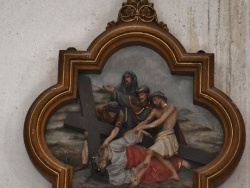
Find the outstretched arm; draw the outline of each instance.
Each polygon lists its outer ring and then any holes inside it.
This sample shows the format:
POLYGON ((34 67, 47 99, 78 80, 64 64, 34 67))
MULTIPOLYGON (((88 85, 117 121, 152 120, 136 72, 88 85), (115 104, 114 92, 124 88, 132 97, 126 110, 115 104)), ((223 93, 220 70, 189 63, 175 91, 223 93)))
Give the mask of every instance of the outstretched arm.
POLYGON ((139 129, 149 129, 157 127, 161 125, 176 109, 174 105, 170 105, 168 110, 162 114, 162 116, 158 119, 154 121, 151 123, 144 125, 140 126, 139 129))
POLYGON ((109 85, 104 85, 103 88, 104 90, 110 93, 113 93, 114 89, 114 87, 109 85))
POLYGON ((101 147, 104 147, 108 145, 117 135, 120 129, 117 127, 115 127, 112 131, 108 138, 106 138, 101 147))
POLYGON ((152 122, 155 117, 155 110, 153 109, 145 120, 141 122, 133 129, 127 132, 126 134, 133 133, 137 133, 141 130, 143 130, 140 128, 147 124, 151 122, 152 122))

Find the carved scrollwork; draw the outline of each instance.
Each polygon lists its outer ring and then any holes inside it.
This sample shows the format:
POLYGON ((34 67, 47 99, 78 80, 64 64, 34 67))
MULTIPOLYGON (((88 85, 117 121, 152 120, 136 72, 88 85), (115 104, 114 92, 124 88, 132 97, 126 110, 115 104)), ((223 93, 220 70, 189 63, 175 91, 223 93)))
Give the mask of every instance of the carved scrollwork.
POLYGON ((155 10, 153 6, 153 3, 149 3, 148 0, 128 0, 127 3, 123 3, 122 8, 121 8, 119 13, 118 18, 119 19, 124 22, 140 21, 147 22, 157 21, 157 15, 155 10))
POLYGON ((156 24, 160 27, 168 31, 167 25, 162 22, 158 22, 157 16, 156 12, 154 8, 154 4, 153 3, 149 3, 148 0, 127 0, 127 2, 122 4, 122 7, 119 12, 117 21, 113 21, 108 23, 107 26, 107 28, 117 25, 120 23, 139 22, 148 23, 152 23, 156 24))

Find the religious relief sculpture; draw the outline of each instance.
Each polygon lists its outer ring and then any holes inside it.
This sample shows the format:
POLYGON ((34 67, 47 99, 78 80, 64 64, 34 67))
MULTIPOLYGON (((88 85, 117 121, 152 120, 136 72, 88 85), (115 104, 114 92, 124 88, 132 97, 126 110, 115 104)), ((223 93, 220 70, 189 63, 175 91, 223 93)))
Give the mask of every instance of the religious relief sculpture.
MULTIPOLYGON (((105 135, 107 137, 102 144, 96 140, 96 136, 98 136, 98 129, 105 129, 105 126, 101 127, 100 123, 90 122, 83 119, 77 124, 82 126, 82 133, 84 131, 82 157, 82 164, 74 168, 74 172, 85 170, 94 166, 90 163, 95 163, 100 171, 99 173, 105 172, 108 175, 106 181, 114 185, 131 184, 131 187, 136 187, 140 182, 147 183, 163 182, 169 179, 180 180, 179 176, 177 172, 182 167, 190 169, 191 165, 188 161, 175 155, 178 153, 179 145, 175 135, 176 116, 177 112, 175 106, 171 104, 167 104, 167 99, 162 92, 156 92, 150 95, 150 90, 148 86, 144 85, 138 87, 138 82, 136 74, 131 71, 126 71, 122 76, 121 83, 115 87, 103 85, 103 89, 111 94, 110 101, 102 105, 96 105, 96 113, 98 120, 113 124, 115 128, 110 133, 105 135), (98 155, 93 155, 93 151, 89 153, 89 147, 93 148, 100 147, 98 155), (153 180, 151 177, 155 169, 159 169, 155 172, 153 180), (87 130, 96 130, 89 134, 87 130), (96 142, 87 138, 94 138, 96 142), (150 161, 153 156, 157 157, 150 161), (156 134, 152 134, 153 130, 156 134), (90 161, 91 158, 95 160, 90 161)), ((89 99, 84 101, 82 96, 81 102, 82 110, 84 115, 89 114, 90 110, 84 106, 89 106, 89 99)), ((79 87, 79 89, 91 90, 90 86, 86 87, 86 83, 84 88, 79 87)), ((98 174, 93 174, 93 178, 98 178, 98 174)), ((181 131, 178 135, 182 134, 182 140, 185 139, 181 131)), ((64 127, 70 128, 68 122, 64 127)), ((69 114, 65 122, 72 116, 69 114)), ((91 169, 92 172, 97 169, 91 169)), ((76 121, 76 117, 72 118, 76 121)))
MULTIPOLYGON (((130 184, 130 187, 136 187, 141 182, 147 183, 162 182, 171 179, 179 181, 180 177, 176 172, 182 167, 189 169, 192 167, 189 162, 183 159, 177 157, 173 157, 178 151, 179 146, 174 131, 174 127, 176 123, 177 111, 173 104, 168 104, 165 95, 161 92, 156 92, 151 95, 151 100, 153 101, 154 107, 144 120, 131 130, 126 132, 123 137, 113 141, 109 144, 102 147, 99 156, 95 159, 98 165, 99 169, 103 171, 107 169, 109 177, 109 182, 114 185, 130 184), (157 127, 161 127, 155 138, 155 143, 147 149, 146 147, 135 145, 142 141, 144 135, 151 135, 146 131, 157 127), (156 158, 152 161, 150 160, 154 157, 156 158), (152 174, 154 177, 152 180, 152 174)), ((142 89, 141 86, 138 91, 142 89)))
POLYGON ((71 187, 75 188, 84 187, 104 187, 116 185, 123 187, 146 187, 151 186, 201 188, 215 188, 224 182, 231 174, 238 164, 244 150, 245 136, 245 129, 242 117, 237 107, 224 93, 214 87, 214 55, 209 53, 187 53, 182 45, 169 31, 166 24, 158 21, 154 5, 147 0, 126 0, 119 11, 117 21, 108 23, 106 30, 93 41, 87 51, 81 51, 71 47, 66 50, 61 50, 59 54, 58 83, 44 91, 36 100, 30 108, 25 121, 24 134, 25 144, 30 158, 41 174, 51 182, 53 187, 64 188, 71 187))

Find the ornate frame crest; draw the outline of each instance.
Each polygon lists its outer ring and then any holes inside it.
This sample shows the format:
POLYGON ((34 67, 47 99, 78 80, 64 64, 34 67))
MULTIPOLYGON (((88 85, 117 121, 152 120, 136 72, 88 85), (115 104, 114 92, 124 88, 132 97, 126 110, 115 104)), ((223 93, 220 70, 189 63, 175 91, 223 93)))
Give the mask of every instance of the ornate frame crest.
POLYGON ((231 175, 238 164, 244 150, 245 144, 245 126, 241 115, 237 107, 230 98, 218 89, 214 87, 214 55, 206 53, 187 53, 181 44, 169 31, 166 24, 157 21, 157 15, 152 3, 150 3, 146 0, 128 0, 122 7, 119 12, 117 21, 108 22, 107 29, 94 40, 86 51, 78 51, 60 50, 59 57, 58 80, 57 84, 49 88, 40 95, 34 102, 30 108, 26 118, 24 129, 24 138, 27 151, 32 161, 41 174, 45 177, 52 183, 52 187, 64 188, 71 187, 73 170, 71 166, 66 165, 56 159, 50 152, 46 144, 44 131, 49 117, 58 109, 64 105, 76 101, 77 91, 77 78, 78 72, 85 73, 101 73, 104 66, 108 58, 118 50, 124 47, 136 45, 144 46, 152 49, 159 53, 168 64, 171 74, 176 75, 186 75, 193 76, 193 102, 208 109, 218 118, 223 127, 225 137, 223 148, 217 157, 207 165, 196 170, 193 179, 195 188, 213 188, 219 186, 231 175))

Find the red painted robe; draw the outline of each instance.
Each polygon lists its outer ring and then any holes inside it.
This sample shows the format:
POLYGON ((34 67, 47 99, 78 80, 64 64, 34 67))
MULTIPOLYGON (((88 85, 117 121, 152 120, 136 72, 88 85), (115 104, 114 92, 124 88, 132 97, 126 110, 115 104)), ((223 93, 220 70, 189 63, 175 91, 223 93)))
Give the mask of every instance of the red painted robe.
MULTIPOLYGON (((147 169, 142 178, 142 183, 148 183, 161 182, 166 181, 170 176, 171 178, 172 174, 170 170, 166 167, 158 160, 156 158, 152 158, 150 164, 149 168, 147 169)), ((137 145, 131 145, 133 146, 129 146, 126 148, 127 162, 127 168, 130 169, 137 166, 138 165, 144 160, 147 154, 145 148, 137 145)), ((173 157, 169 159, 177 172, 180 168, 182 163, 182 159, 175 157, 173 157)))

